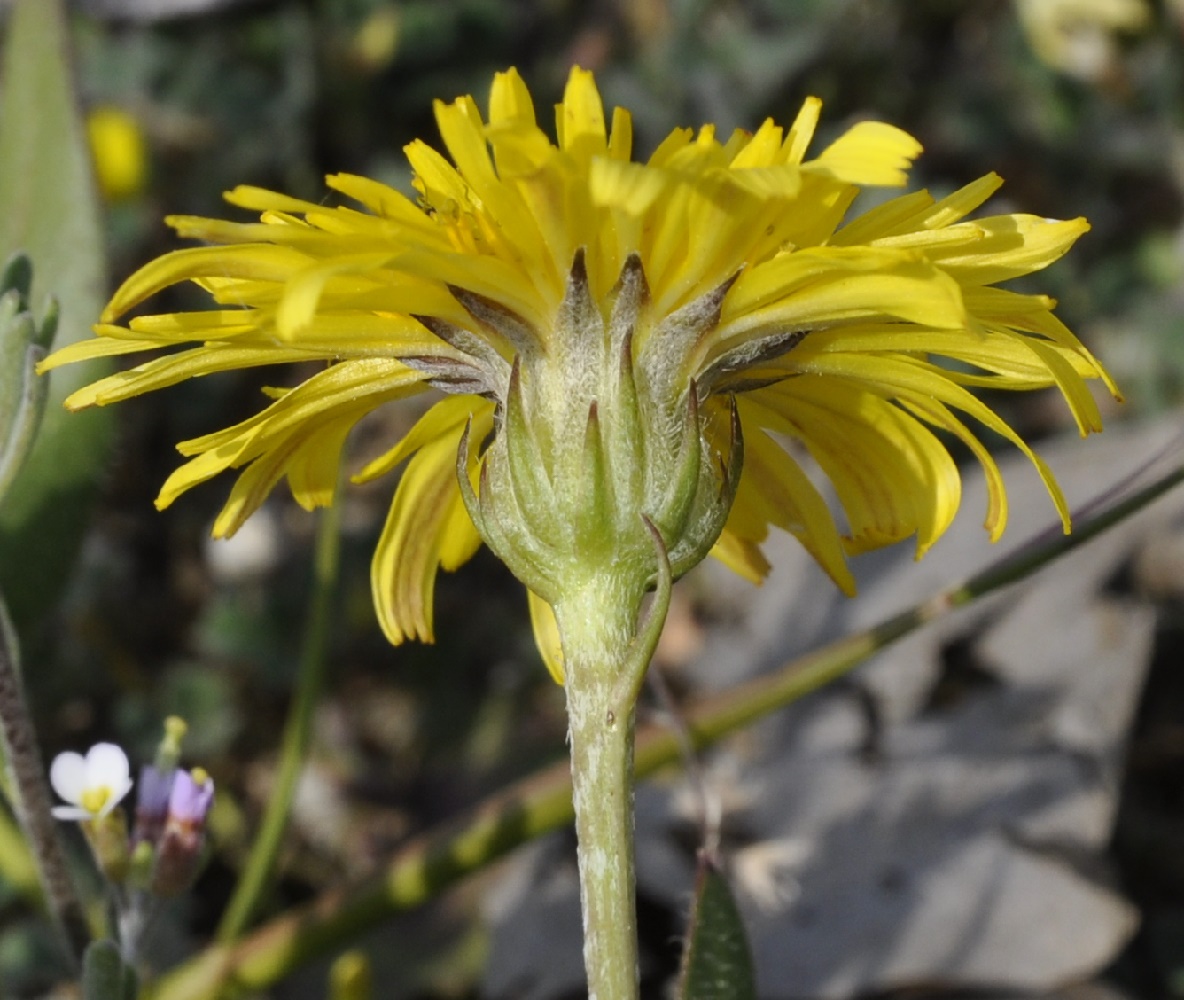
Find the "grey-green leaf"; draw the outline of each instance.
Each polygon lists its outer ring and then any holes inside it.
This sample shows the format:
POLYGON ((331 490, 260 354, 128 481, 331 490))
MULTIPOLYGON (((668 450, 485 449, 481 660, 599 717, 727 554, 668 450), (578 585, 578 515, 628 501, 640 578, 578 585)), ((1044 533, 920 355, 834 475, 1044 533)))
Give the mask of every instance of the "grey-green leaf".
POLYGON ((679 1000, 755 1000, 756 994, 751 951, 742 920, 725 877, 713 862, 704 858, 700 864, 680 978, 679 1000))
MULTIPOLYGON (((31 276, 17 265, 11 280, 19 287, 23 280, 25 300, 40 304, 52 293, 61 305, 54 347, 86 338, 101 308, 105 286, 102 228, 89 150, 71 79, 65 19, 61 0, 16 0, 9 13, 3 50, 4 75, 0 92, 0 259, 22 249, 33 263, 31 276)), ((103 375, 109 368, 103 361, 69 366, 55 371, 49 379, 44 411, 40 429, 0 508, 0 584, 18 626, 36 619, 56 598, 75 559, 108 450, 111 433, 111 416, 101 410, 69 415, 60 404, 70 391, 103 375)), ((39 334, 54 333, 43 321, 39 334)), ((38 305, 36 315, 47 316, 47 309, 38 305)), ((25 367, 17 366, 24 385, 25 367)))
POLYGON ((36 375, 35 366, 44 355, 56 327, 57 314, 56 305, 51 305, 43 321, 38 323, 28 308, 28 296, 32 279, 31 263, 25 254, 13 254, 0 272, 0 503, 29 453, 44 410, 47 382, 36 375))

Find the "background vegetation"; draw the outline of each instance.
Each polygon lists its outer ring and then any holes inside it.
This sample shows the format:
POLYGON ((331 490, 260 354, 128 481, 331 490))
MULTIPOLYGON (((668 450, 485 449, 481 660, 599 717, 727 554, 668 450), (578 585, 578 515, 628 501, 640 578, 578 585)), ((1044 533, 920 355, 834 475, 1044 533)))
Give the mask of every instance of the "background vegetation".
MULTIPOLYGON (((1005 209, 1090 218, 1093 232, 1040 283, 1060 300, 1060 315, 1102 356, 1129 395, 1124 420, 1177 408, 1183 388, 1184 4, 1063 0, 604 0, 258 0, 78 0, 71 19, 78 81, 88 111, 119 111, 114 130, 94 133, 101 167, 107 163, 105 231, 112 279, 178 244, 160 220, 166 214, 224 214, 219 193, 244 182, 321 200, 325 172, 358 172, 407 187, 401 146, 414 137, 436 138, 430 102, 471 92, 482 102, 493 70, 518 65, 543 109, 555 101, 570 63, 594 69, 607 100, 635 111, 638 150, 648 152, 672 127, 714 121, 720 131, 791 119, 806 94, 824 99, 823 137, 861 116, 900 124, 925 145, 916 182, 944 192, 993 169, 1006 177, 1005 209)), ((206 484, 160 515, 151 506, 158 487, 177 462, 174 444, 255 412, 261 385, 290 383, 292 372, 246 372, 185 385, 122 405, 94 497, 73 499, 58 513, 86 538, 76 551, 67 530, 42 532, 35 557, 0 548, 0 575, 24 640, 28 679, 46 754, 113 739, 148 759, 166 713, 190 720, 187 754, 218 779, 210 864, 194 892, 161 919, 158 953, 171 961, 212 936, 273 783, 309 598, 313 521, 279 493, 233 542, 212 544, 206 535, 229 483, 206 484), (29 582, 30 562, 70 562, 70 574, 40 586, 29 582)), ((518 584, 486 553, 438 590, 436 646, 389 648, 372 619, 367 564, 392 487, 386 482, 345 494, 344 543, 325 694, 314 717, 314 753, 299 788, 279 879, 266 900, 271 914, 376 865, 403 839, 564 752, 562 694, 549 680, 533 648, 518 584)), ((1179 718, 1184 692, 1177 679, 1138 733, 1128 789, 1128 838, 1111 857, 1126 887, 1143 905, 1144 933, 1110 975, 1147 997, 1184 994, 1184 808, 1179 718)), ((474 997, 491 947, 480 904, 494 883, 490 875, 373 938, 388 996, 474 997)), ((15 886, 0 885, 0 978, 6 995, 37 994, 55 980, 42 928, 15 886)), ((353 444, 359 464, 415 416, 397 407, 360 427, 353 444)), ((1066 415, 1036 399, 1010 415, 1038 436, 1064 429, 1066 415)), ((282 996, 325 995, 320 971, 287 991, 282 996)), ((715 609, 708 598, 696 605, 703 627, 715 609)))

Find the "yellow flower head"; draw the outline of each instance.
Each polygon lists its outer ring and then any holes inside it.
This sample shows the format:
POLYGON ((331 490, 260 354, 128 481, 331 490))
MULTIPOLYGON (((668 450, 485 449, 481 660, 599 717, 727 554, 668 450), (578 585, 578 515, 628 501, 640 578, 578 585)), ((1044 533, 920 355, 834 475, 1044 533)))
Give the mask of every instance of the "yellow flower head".
POLYGON ((920 145, 896 127, 858 123, 815 156, 807 156, 821 104, 808 99, 788 130, 768 120, 753 133, 675 130, 644 163, 632 160, 630 114, 617 108, 608 124, 592 76, 575 68, 556 112, 556 141, 538 126, 528 89, 514 70, 496 75, 484 120, 471 97, 434 107, 447 156, 418 141, 407 146, 418 200, 356 175, 329 176, 328 185, 361 207, 329 207, 250 187, 231 190, 226 200, 261 214, 254 224, 174 216, 173 228, 208 245, 172 252, 134 273, 114 295, 93 340, 58 351, 45 365, 189 344, 82 389, 67 401, 72 408, 101 405, 216 371, 283 362, 325 361, 326 367, 239 425, 179 445, 189 459, 163 486, 158 505, 228 468, 243 469, 213 530, 232 534, 283 476, 306 509, 332 502, 342 444, 358 418, 388 401, 435 391, 437 399, 407 435, 353 478, 366 481, 406 463, 373 561, 373 591, 380 621, 391 642, 431 638, 434 575, 464 563, 484 539, 531 589, 542 642, 551 605, 590 574, 614 573, 638 599, 655 574, 654 526, 677 574, 710 552, 758 583, 769 568, 759 548, 771 525, 794 534, 845 592, 854 590, 846 556, 915 536, 920 555, 946 531, 960 503, 960 475, 937 431, 964 442, 986 470, 989 533, 998 538, 1008 515, 998 467, 965 418, 1008 439, 1036 464, 1067 527, 1066 503, 1044 463, 972 390, 1060 388, 1083 434, 1101 428, 1085 379, 1109 377, 1053 314, 1051 299, 996 287, 1059 259, 1088 226, 1016 214, 968 219, 1002 183, 991 174, 940 200, 914 191, 848 220, 848 210, 862 186, 901 186, 920 145), (205 312, 139 316, 119 326, 118 317, 170 284, 197 282, 218 304, 205 312), (829 477, 843 509, 840 525, 798 461, 805 454, 829 477))

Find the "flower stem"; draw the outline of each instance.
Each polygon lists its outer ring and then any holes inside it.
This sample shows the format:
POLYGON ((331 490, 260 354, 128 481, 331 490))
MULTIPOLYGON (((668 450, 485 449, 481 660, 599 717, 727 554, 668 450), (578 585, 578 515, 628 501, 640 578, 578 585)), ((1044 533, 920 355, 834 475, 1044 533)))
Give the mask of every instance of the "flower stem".
MULTIPOLYGON (((229 990, 264 991, 299 967, 340 948, 394 915, 420 905, 528 840, 561 828, 573 819, 569 766, 562 761, 487 798, 463 815, 408 840, 377 873, 351 886, 329 890, 310 903, 285 913, 236 943, 211 946, 166 975, 145 994, 151 1000, 214 1000, 229 990)), ((966 581, 940 591, 918 605, 783 665, 779 669, 683 709, 691 745, 703 748, 828 684, 901 638, 952 611, 1027 576, 1141 510, 1184 482, 1184 466, 1179 466, 1124 499, 1077 519, 1073 535, 1046 539, 991 564, 966 581)), ((662 724, 644 726, 636 743, 635 777, 646 777, 686 755, 686 741, 662 724)))
POLYGON ((319 512, 314 551, 314 580, 294 699, 285 726, 278 775, 262 823, 239 881, 218 929, 217 940, 228 943, 238 937, 249 924, 273 875, 300 773, 305 763, 312 732, 312 718, 323 684, 338 571, 340 544, 340 505, 335 502, 319 512))
POLYGON ((634 723, 632 707, 613 706, 611 676, 604 677, 614 664, 603 660, 598 665, 568 662, 567 698, 584 932, 584 954, 589 983, 589 1000, 630 1000, 637 996, 638 985, 633 853, 633 741, 634 723))
POLYGON ((27 836, 49 910, 64 938, 71 957, 78 963, 90 939, 90 934, 72 881, 52 814, 43 761, 38 747, 19 672, 16 634, 0 599, 0 734, 10 776, 10 791, 15 809, 27 836))
POLYGON ((647 520, 661 567, 654 599, 640 630, 635 625, 640 596, 613 573, 594 576, 556 606, 556 616, 563 642, 572 775, 584 933, 584 954, 590 1000, 631 1000, 639 994, 634 860, 633 767, 635 706, 642 681, 661 632, 668 609, 672 580, 664 546, 659 534, 647 520))

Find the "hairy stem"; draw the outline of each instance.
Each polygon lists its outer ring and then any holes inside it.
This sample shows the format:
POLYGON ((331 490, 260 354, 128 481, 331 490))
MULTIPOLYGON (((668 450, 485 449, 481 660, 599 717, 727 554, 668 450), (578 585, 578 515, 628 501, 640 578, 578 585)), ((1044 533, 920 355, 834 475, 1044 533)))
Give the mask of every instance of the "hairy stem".
POLYGON ((658 557, 659 569, 656 594, 640 630, 635 624, 641 595, 611 572, 595 575, 556 606, 556 616, 563 644, 571 754, 571 767, 581 889, 585 963, 589 984, 589 1000, 630 1000, 639 994, 634 859, 634 721, 637 696, 667 615, 672 579, 661 536, 647 519, 658 557))
MULTIPOLYGON (((329 890, 310 903, 283 914, 235 944, 211 946, 164 977, 145 994, 153 1000, 214 1000, 228 990, 263 991, 297 968, 340 947, 394 915, 420 905, 524 842, 571 822, 572 805, 568 764, 558 763, 487 798, 462 815, 405 843, 374 875, 351 886, 329 890)), ((940 591, 917 606, 814 651, 722 695, 714 695, 683 709, 687 734, 693 747, 702 748, 805 696, 848 672, 887 646, 957 608, 1022 579, 1154 502, 1184 481, 1184 466, 1179 466, 1126 497, 1077 517, 1073 536, 1048 536, 990 565, 970 579, 940 591)), ((642 728, 636 741, 635 777, 643 777, 685 756, 686 743, 666 726, 650 725, 642 728)))
POLYGON ((584 934, 584 954, 589 983, 589 1000, 630 1000, 637 996, 638 985, 633 850, 633 706, 618 704, 612 697, 612 672, 619 664, 607 650, 597 663, 568 659, 567 697, 584 934))
POLYGON ((45 778, 45 769, 28 709, 19 672, 16 635, 0 600, 0 729, 10 778, 9 785, 15 811, 25 831, 40 878, 49 910, 62 933, 72 958, 78 963, 91 938, 68 868, 51 808, 51 801, 45 778))

